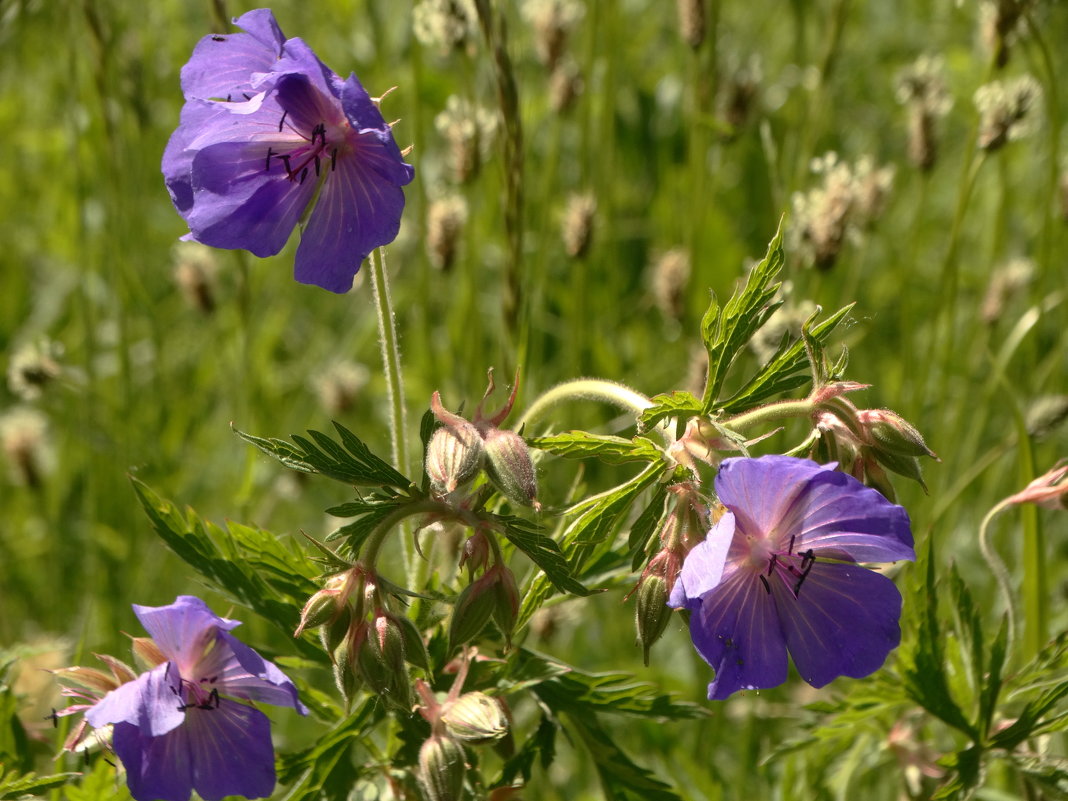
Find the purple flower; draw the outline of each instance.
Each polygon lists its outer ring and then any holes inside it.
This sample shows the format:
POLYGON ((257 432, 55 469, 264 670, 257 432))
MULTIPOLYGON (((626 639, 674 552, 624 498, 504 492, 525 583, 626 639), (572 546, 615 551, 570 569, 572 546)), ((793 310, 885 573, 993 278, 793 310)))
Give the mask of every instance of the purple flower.
POLYGON ((228 633, 241 623, 216 616, 200 598, 180 595, 172 605, 160 607, 132 606, 166 661, 132 681, 116 687, 86 713, 86 721, 97 728, 113 723, 112 744, 126 769, 130 792, 137 801, 187 801, 194 790, 207 801, 237 794, 254 799, 271 795, 275 784, 274 758, 268 718, 252 705, 252 701, 289 706, 306 715, 292 682, 278 668, 228 633))
POLYGON ((807 460, 783 456, 725 459, 715 480, 716 493, 728 510, 712 528, 706 540, 689 551, 668 603, 691 611, 691 637, 699 653, 717 671, 708 691, 710 700, 724 699, 739 689, 770 688, 787 679, 787 650, 804 681, 819 688, 839 676, 863 677, 877 670, 900 640, 901 596, 890 579, 857 564, 915 558, 908 513, 849 475, 807 460))
POLYGON ((162 170, 175 207, 190 226, 189 238, 213 247, 248 250, 260 257, 278 254, 299 222, 304 227, 295 262, 295 279, 339 293, 348 291, 363 259, 375 248, 395 239, 404 205, 402 186, 411 181, 415 170, 404 162, 389 126, 354 74, 344 80, 327 68, 300 38, 286 39, 269 9, 257 9, 234 20, 246 33, 204 36, 180 74, 185 101, 179 125, 163 153, 162 170))

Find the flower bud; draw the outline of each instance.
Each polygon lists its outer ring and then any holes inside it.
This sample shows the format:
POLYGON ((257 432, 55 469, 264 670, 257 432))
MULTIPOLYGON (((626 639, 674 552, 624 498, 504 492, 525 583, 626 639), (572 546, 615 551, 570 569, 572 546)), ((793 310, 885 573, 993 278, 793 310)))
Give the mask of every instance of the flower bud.
POLYGON ((448 705, 441 718, 450 734, 460 740, 474 744, 484 744, 495 741, 505 736, 510 728, 507 714, 499 701, 482 692, 476 691, 463 694, 452 704, 448 705))
POLYGON ((330 622, 341 613, 340 598, 341 589, 335 587, 331 587, 328 581, 328 585, 311 596, 302 609, 300 624, 294 633, 294 637, 299 637, 305 629, 316 628, 330 622))
POLYGON ((596 198, 591 194, 575 194, 570 196, 567 208, 564 216, 562 236, 567 254, 573 258, 583 258, 588 252, 593 236, 594 221, 597 208, 596 198))
POLYGON ((482 467, 483 443, 478 430, 471 424, 465 421, 464 425, 458 425, 451 427, 440 427, 434 432, 428 445, 426 459, 426 470, 435 491, 442 494, 451 492, 474 478, 482 467))
POLYGON ((444 734, 433 734, 421 747, 419 757, 419 777, 428 801, 461 801, 466 768, 463 746, 451 736, 444 734))
POLYGON ((695 50, 700 47, 705 38, 706 26, 704 0, 677 0, 677 10, 680 35, 684 42, 695 50))
POLYGON ((496 585, 499 579, 492 567, 484 576, 468 585, 460 594, 454 607, 449 629, 449 647, 450 651, 476 638, 487 624, 493 614, 497 601, 496 585))
POLYGON ((504 635, 507 643, 511 645, 511 636, 514 631, 520 608, 520 597, 516 581, 513 573, 508 567, 501 567, 498 571, 499 579, 495 586, 495 602, 492 612, 493 619, 504 635))
POLYGON ((643 648, 643 660, 645 665, 649 666, 649 655, 651 647, 662 635, 666 628, 673 610, 666 605, 671 589, 663 576, 651 573, 643 577, 639 586, 636 604, 636 623, 639 640, 643 648))
POLYGON ((908 457, 928 456, 937 458, 933 452, 927 447, 919 431, 897 414, 888 410, 870 409, 857 412, 857 419, 863 425, 872 445, 877 451, 884 452, 897 456, 908 457))
POLYGON ((333 653, 342 643, 347 642, 350 628, 353 618, 352 613, 344 610, 336 619, 320 628, 320 640, 324 650, 329 653, 333 653))
POLYGON ((372 690, 402 709, 409 709, 411 702, 410 684, 405 661, 404 634, 395 617, 378 614, 372 623, 362 644, 357 653, 357 667, 361 676, 372 690))
POLYGON ((540 503, 536 500, 537 488, 534 466, 528 447, 522 437, 510 430, 490 429, 485 436, 485 451, 488 463, 487 472, 493 482, 510 501, 525 506, 533 506, 536 510, 540 510, 540 503))
POLYGON ((421 634, 413 622, 405 616, 388 615, 399 627, 403 640, 405 658, 408 663, 428 671, 430 666, 429 656, 421 634))
MULTIPOLYGON (((363 622, 347 627, 345 634, 331 651, 335 683, 345 699, 351 699, 359 688, 361 683, 361 677, 356 669, 355 657, 367 633, 367 625, 363 622)), ((324 626, 320 631, 320 635, 324 642, 328 639, 328 631, 336 626, 324 626)))
POLYGON ((469 572, 469 576, 473 577, 474 572, 484 570, 488 563, 490 552, 490 545, 486 534, 482 532, 477 532, 464 542, 462 553, 459 563, 460 569, 466 565, 469 572))

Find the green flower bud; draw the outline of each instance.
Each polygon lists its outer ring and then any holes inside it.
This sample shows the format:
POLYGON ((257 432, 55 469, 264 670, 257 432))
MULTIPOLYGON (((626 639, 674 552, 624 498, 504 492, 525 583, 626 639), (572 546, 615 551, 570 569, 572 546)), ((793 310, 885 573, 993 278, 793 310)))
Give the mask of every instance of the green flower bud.
POLYGON ((426 470, 435 491, 442 494, 451 492, 473 479, 481 469, 484 449, 482 438, 475 426, 465 420, 450 426, 443 426, 436 429, 429 442, 426 457, 426 470))
POLYGON ((493 428, 485 432, 485 452, 487 459, 487 472, 493 482, 508 499, 514 503, 540 509, 540 503, 536 500, 537 488, 534 466, 528 447, 522 437, 512 431, 493 428))
POLYGON ((493 614, 497 601, 496 585, 499 580, 492 567, 484 576, 468 585, 460 594, 454 607, 449 629, 449 647, 450 651, 476 638, 484 628, 493 614))
POLYGON ((667 626, 673 611, 667 604, 670 588, 664 577, 650 572, 641 580, 636 601, 636 623, 638 638, 643 648, 643 662, 648 667, 650 650, 653 644, 661 637, 667 626))
POLYGON ((872 445, 877 451, 900 457, 915 457, 926 456, 937 458, 933 452, 927 447, 919 431, 897 414, 888 410, 873 409, 859 411, 856 418, 864 427, 872 445))
MULTIPOLYGON (((361 681, 354 660, 354 656, 366 635, 366 623, 360 623, 349 628, 331 653, 335 683, 346 700, 352 699, 361 685, 361 681)), ((320 631, 322 637, 331 627, 324 627, 320 631)))
POLYGON ((464 751, 462 745, 452 737, 444 734, 435 734, 422 745, 419 756, 419 777, 428 801, 461 801, 466 769, 464 751))
POLYGON ((405 661, 404 635, 401 627, 393 617, 380 614, 374 620, 357 652, 357 667, 361 676, 372 690, 400 708, 407 710, 411 705, 411 689, 405 661))
POLYGON ((505 736, 510 728, 507 714, 499 701, 482 692, 475 691, 461 695, 458 699, 447 707, 441 718, 450 734, 462 741, 474 744, 486 744, 497 740, 505 736))
POLYGON ((507 643, 511 645, 511 636, 514 631, 520 608, 520 601, 519 592, 513 572, 507 567, 493 568, 497 570, 498 580, 494 588, 495 596, 495 601, 492 612, 492 616, 497 625, 505 636, 507 643))
POLYGON ((403 640, 404 651, 407 662, 429 672, 429 656, 423 638, 413 622, 405 616, 399 616, 389 615, 390 619, 396 623, 400 630, 403 640))

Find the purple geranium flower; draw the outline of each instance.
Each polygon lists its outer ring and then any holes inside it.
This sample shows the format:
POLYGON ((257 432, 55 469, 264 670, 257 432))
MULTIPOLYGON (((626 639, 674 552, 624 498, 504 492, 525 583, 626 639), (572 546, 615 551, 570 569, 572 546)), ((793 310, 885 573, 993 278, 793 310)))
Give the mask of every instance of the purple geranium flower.
POLYGON ((268 718, 251 704, 252 700, 293 707, 302 714, 308 712, 299 701, 294 685, 278 668, 228 633, 241 623, 216 616, 200 598, 180 595, 172 605, 160 607, 132 606, 167 662, 114 689, 86 713, 86 721, 97 728, 113 723, 112 747, 125 766, 130 793, 139 801, 187 801, 194 789, 206 801, 237 795, 255 798, 270 796, 275 784, 274 758, 268 718))
POLYGON ((296 225, 306 220, 295 262, 295 279, 336 292, 347 292, 360 265, 371 250, 395 239, 405 201, 401 187, 411 181, 415 170, 405 163, 387 122, 354 74, 344 80, 327 68, 300 38, 286 39, 269 9, 257 9, 234 20, 246 33, 204 36, 180 74, 185 101, 179 126, 165 149, 161 168, 175 206, 191 228, 187 237, 213 247, 248 250, 260 257, 279 253, 296 225))
POLYGON ((782 456, 725 459, 715 479, 716 492, 727 510, 702 543, 688 553, 668 605, 691 610, 690 629, 695 648, 717 673, 709 686, 709 699, 724 699, 737 690, 774 687, 787 679, 787 650, 805 682, 820 688, 838 676, 863 677, 877 670, 900 640, 901 596, 891 580, 856 563, 915 559, 907 512, 846 474, 808 460, 782 456))

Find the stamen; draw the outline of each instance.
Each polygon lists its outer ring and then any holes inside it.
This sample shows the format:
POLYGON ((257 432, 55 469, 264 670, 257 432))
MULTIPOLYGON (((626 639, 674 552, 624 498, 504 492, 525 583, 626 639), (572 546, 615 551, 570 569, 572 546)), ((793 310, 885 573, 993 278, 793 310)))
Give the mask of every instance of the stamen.
POLYGON ((767 578, 762 574, 758 576, 764 587, 764 588, 769 595, 771 594, 771 590, 767 578))
POLYGON ((317 177, 320 175, 320 159, 319 155, 314 155, 314 161, 315 173, 317 177))
POLYGON ((213 35, 211 40, 218 42, 222 42, 226 41, 226 37, 218 35, 213 35))
POLYGON ((335 147, 331 152, 331 171, 334 171, 336 168, 336 160, 337 150, 335 147))
POLYGON ((252 95, 243 92, 242 94, 245 100, 251 100, 252 96, 252 95))
POLYGON ((290 157, 287 153, 286 155, 278 155, 283 160, 287 174, 292 178, 292 170, 290 164, 290 157))
POLYGON ((272 147, 269 147, 267 154, 266 159, 265 171, 269 171, 271 158, 273 154, 274 155, 272 147))
POLYGON ((794 587, 794 595, 797 596, 804 581, 807 577, 815 563, 815 558, 811 550, 805 555, 806 560, 811 554, 811 559, 809 559, 807 564, 804 568, 794 587))
POLYGON ((300 175, 299 183, 302 185, 307 176, 308 172, 308 168, 304 167, 300 175))
POLYGON ((227 102, 231 102, 231 95, 229 92, 226 99, 227 102))
POLYGON ((213 688, 206 701, 198 705, 198 709, 217 709, 220 704, 220 698, 217 688, 213 688))
POLYGON ((788 551, 788 554, 792 554, 795 542, 796 535, 791 535, 790 540, 788 551))
POLYGON ((769 564, 767 575, 770 577, 777 563, 777 554, 772 554, 769 564))
POLYGON ((59 718, 58 714, 55 708, 51 708, 51 714, 45 716, 45 719, 51 719, 53 723, 53 728, 58 728, 58 724, 59 718))
POLYGON ((279 124, 278 131, 281 132, 283 131, 283 127, 289 110, 285 110, 283 114, 279 124))

